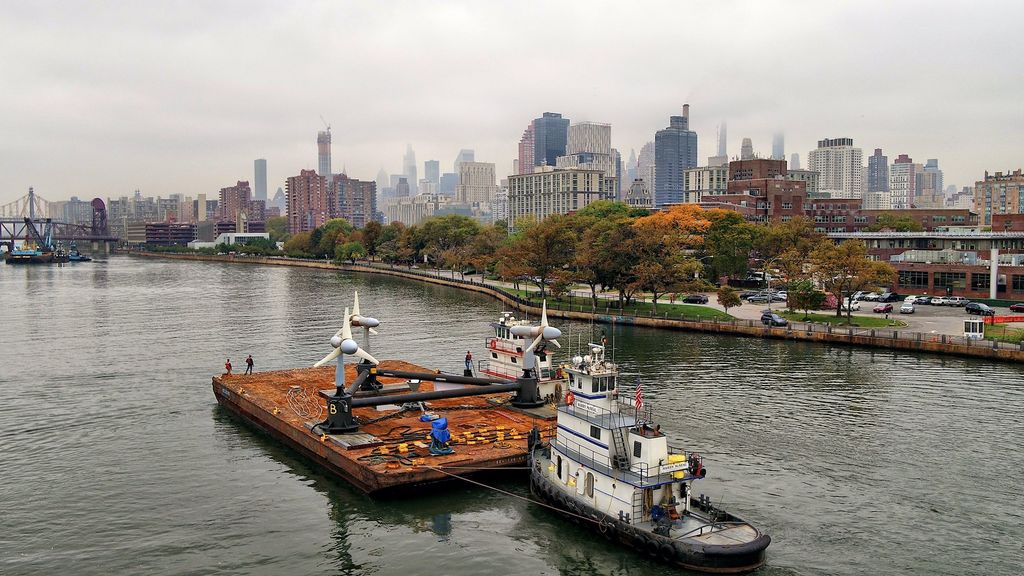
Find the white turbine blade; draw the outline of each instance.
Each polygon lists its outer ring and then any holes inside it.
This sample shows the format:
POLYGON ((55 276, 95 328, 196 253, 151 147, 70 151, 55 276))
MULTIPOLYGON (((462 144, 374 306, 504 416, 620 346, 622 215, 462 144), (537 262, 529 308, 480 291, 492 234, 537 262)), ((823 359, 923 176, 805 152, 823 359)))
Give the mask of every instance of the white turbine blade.
POLYGON ((358 292, 357 290, 354 294, 354 300, 352 312, 353 316, 360 316, 360 310, 358 292))
POLYGON ((341 337, 345 340, 352 339, 351 320, 351 316, 348 308, 345 308, 344 316, 344 320, 341 337))
POLYGON ((537 337, 527 348, 524 353, 533 351, 540 343, 543 339, 543 334, 541 334, 537 336, 537 337))
POLYGON ((367 360, 377 366, 380 363, 373 356, 361 348, 358 348, 353 355, 367 360))
POLYGON ((368 330, 369 334, 373 335, 377 335, 380 333, 373 328, 368 328, 368 330))
POLYGON ((543 327, 548 327, 548 322, 546 312, 546 298, 542 303, 542 312, 540 326, 543 327))
POLYGON ((556 347, 560 349, 561 347, 560 343, 556 340, 549 340, 550 343, 555 345, 556 347))
POLYGON ((336 348, 321 360, 314 365, 314 367, 319 367, 333 360, 338 357, 341 353, 340 348, 336 348))

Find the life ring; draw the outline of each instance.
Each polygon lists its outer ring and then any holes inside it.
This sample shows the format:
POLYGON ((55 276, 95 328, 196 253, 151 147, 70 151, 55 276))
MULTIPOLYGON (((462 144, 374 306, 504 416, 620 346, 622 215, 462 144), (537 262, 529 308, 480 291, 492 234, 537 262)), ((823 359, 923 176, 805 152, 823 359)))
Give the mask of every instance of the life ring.
POLYGON ((573 405, 575 398, 574 394, 570 391, 566 393, 565 400, 565 401, 567 405, 573 405))
POLYGON ((496 339, 491 339, 490 343, 490 347, 491 349, 495 349, 497 348, 497 344, 496 339))

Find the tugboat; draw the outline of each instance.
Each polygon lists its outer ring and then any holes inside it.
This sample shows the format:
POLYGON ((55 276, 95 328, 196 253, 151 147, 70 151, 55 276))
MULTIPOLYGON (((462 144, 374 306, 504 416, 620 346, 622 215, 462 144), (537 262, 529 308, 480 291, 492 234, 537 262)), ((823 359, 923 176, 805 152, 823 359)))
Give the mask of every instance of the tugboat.
POLYGON ((543 443, 537 434, 532 435, 529 456, 531 493, 575 521, 591 526, 605 537, 673 565, 696 571, 720 573, 743 573, 762 567, 771 538, 745 521, 714 506, 709 498, 692 496, 693 483, 704 479, 708 473, 699 454, 669 446, 667 439, 653 420, 651 408, 644 406, 639 381, 634 398, 618 396, 618 366, 606 360, 604 345, 589 344, 589 355, 573 357, 566 371, 569 384, 564 400, 558 404, 556 437, 543 443))
POLYGON ((88 262, 93 259, 87 255, 81 253, 78 249, 75 241, 71 241, 69 244, 68 259, 69 262, 88 262))
MULTIPOLYGON (((523 373, 525 360, 525 349, 528 343, 524 339, 513 334, 513 328, 519 326, 532 326, 528 320, 516 319, 512 312, 503 312, 499 321, 490 323, 495 335, 487 338, 485 343, 489 358, 477 362, 478 373, 491 377, 509 379, 515 379, 523 373)), ((536 367, 534 373, 538 380, 539 392, 542 397, 551 402, 557 401, 565 388, 566 378, 564 371, 554 364, 553 354, 547 350, 547 345, 544 341, 534 351, 536 367)))

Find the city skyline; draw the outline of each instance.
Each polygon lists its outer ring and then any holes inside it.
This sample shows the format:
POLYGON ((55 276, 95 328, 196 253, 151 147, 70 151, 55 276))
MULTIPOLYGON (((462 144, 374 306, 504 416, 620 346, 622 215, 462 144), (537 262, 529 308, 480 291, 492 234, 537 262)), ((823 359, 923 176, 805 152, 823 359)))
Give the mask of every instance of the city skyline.
MULTIPOLYGON (((575 3, 528 10, 517 4, 403 4, 401 10, 381 10, 372 5, 223 5, 186 8, 63 3, 58 11, 39 4, 9 6, 0 17, 0 48, 19 57, 0 61, 0 73, 10 89, 0 95, 0 129, 9 137, 0 142, 0 205, 23 196, 30 185, 47 200, 124 196, 139 188, 152 196, 214 194, 227 182, 252 179, 253 159, 266 158, 268 189, 275 189, 303 169, 317 169, 315 133, 323 129, 322 116, 331 120, 333 156, 344 159, 349 176, 370 180, 382 168, 400 174, 402 154, 409 142, 422 158, 450 158, 462 148, 475 149, 477 160, 496 164, 498 179, 509 176, 525 124, 549 110, 573 120, 611 123, 617 150, 639 150, 685 102, 699 111, 690 126, 699 136, 700 161, 716 153, 716 126, 726 120, 735 134, 752 137, 758 155, 768 157, 773 132, 784 131, 786 151, 806 155, 820 138, 851 137, 864 149, 940 160, 947 184, 971 185, 988 172, 1014 170, 1022 164, 1013 144, 1024 123, 1016 96, 1024 81, 1012 73, 1012 22, 1024 14, 1024 7, 1008 4, 902 3, 863 2, 838 6, 769 2, 696 6, 661 3, 637 8, 604 3, 582 12, 575 3), (622 71, 611 84, 584 69, 558 69, 541 90, 506 90, 513 72, 527 67, 540 69, 584 39, 579 31, 532 26, 538 17, 581 18, 598 25, 613 26, 618 41, 589 48, 605 67, 622 71), (685 74, 657 73, 672 50, 697 50, 705 56, 688 62, 685 74), (680 17, 717 22, 681 38, 666 33, 680 17), (292 79, 314 77, 324 88, 296 93, 279 88, 292 79), (749 49, 750 45, 773 44, 771 66, 749 49), (312 21, 339 31, 326 36, 302 33, 312 21), (352 77, 371 88, 357 93, 345 88, 352 77), (743 43, 727 32, 733 25, 745 29, 743 43), (900 67, 874 66, 879 61, 900 61, 900 67), (910 19, 920 24, 908 30, 900 24, 910 19), (527 30, 532 42, 516 41, 527 30), (325 66, 338 74, 323 77, 325 66)), ((738 156, 738 139, 732 140, 728 156, 738 156)))

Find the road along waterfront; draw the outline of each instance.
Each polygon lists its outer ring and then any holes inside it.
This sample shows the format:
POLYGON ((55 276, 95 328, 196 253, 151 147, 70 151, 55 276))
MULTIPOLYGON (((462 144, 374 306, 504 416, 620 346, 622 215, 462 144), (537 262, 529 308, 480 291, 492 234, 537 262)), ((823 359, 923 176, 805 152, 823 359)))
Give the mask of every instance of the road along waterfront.
MULTIPOLYGON (((369 500, 218 409, 208 386, 228 356, 236 365, 251 352, 258 371, 310 365, 322 357, 354 290, 359 289, 363 311, 384 321, 372 353, 385 358, 400 357, 428 367, 459 371, 466 350, 480 351, 502 304, 487 296, 398 278, 299 268, 113 257, 82 266, 16 268, 0 271, 5 343, 0 349, 0 388, 7 394, 0 415, 0 499, 3 503, 0 573, 153 574, 418 574, 426 572, 536 574, 677 574, 621 548, 594 544, 593 537, 534 505, 473 486, 457 484, 397 502, 369 500)), ((773 535, 765 574, 1016 574, 1024 558, 1024 515, 1020 506, 1024 395, 1024 371, 1018 365, 928 354, 616 326, 603 326, 630 381, 642 375, 645 399, 658 407, 672 441, 704 453, 713 478, 702 491, 773 535)), ((591 335, 589 323, 561 323, 565 345, 591 335)), ((525 482, 512 474, 500 487, 526 497, 525 482)))

